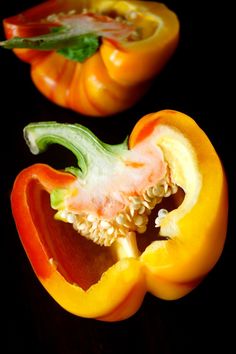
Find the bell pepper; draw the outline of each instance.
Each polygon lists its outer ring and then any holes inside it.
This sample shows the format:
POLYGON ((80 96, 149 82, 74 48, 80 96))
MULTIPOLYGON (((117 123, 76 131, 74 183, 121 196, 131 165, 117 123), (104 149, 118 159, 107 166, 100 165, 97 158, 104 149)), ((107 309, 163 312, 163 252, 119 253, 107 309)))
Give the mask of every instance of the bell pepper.
POLYGON ((187 294, 199 284, 217 262, 223 249, 226 236, 228 208, 227 182, 222 164, 214 148, 206 135, 192 118, 180 112, 169 110, 164 110, 146 115, 137 122, 129 138, 119 145, 109 145, 100 141, 91 131, 78 124, 65 124, 54 122, 41 122, 28 124, 24 130, 25 139, 32 153, 37 154, 45 150, 49 144, 58 143, 71 150, 79 164, 59 171, 45 164, 35 164, 24 169, 17 177, 14 183, 11 195, 11 203, 13 215, 20 238, 36 275, 49 294, 66 310, 79 316, 108 321, 119 321, 127 318, 136 312, 141 305, 147 291, 162 299, 171 300, 177 299, 187 294))
POLYGON ((174 52, 178 44, 179 32, 179 22, 177 16, 163 4, 148 1, 82 0, 49 0, 17 15, 7 18, 3 22, 5 33, 7 40, 0 43, 1 46, 12 49, 18 57, 31 65, 31 76, 34 83, 41 93, 56 104, 76 111, 89 116, 108 116, 124 110, 134 105, 146 92, 152 80, 162 69, 174 52))

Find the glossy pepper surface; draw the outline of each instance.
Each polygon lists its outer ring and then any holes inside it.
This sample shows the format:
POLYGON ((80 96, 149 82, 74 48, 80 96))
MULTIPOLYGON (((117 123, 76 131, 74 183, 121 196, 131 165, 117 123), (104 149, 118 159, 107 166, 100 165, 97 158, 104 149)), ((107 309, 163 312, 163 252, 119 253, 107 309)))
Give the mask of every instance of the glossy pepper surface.
POLYGON ((150 81, 160 72, 175 50, 178 42, 179 32, 179 22, 177 16, 163 4, 148 1, 80 0, 49 0, 17 15, 5 19, 3 23, 7 39, 12 41, 1 42, 2 47, 13 48, 18 57, 31 64, 31 72, 32 80, 40 91, 49 99, 57 104, 90 116, 108 116, 124 110, 135 104, 150 86, 150 81), (81 52, 77 47, 81 42, 78 37, 82 34, 84 47, 82 51, 87 57, 80 62, 76 59, 81 52))
POLYGON ((13 214, 20 238, 36 275, 49 294, 66 310, 76 315, 108 321, 122 320, 134 314, 140 306, 147 291, 160 298, 169 300, 179 298, 190 292, 206 275, 212 268, 220 257, 226 237, 228 200, 226 178, 219 158, 210 141, 193 119, 178 111, 165 110, 146 115, 137 122, 128 140, 119 145, 109 145, 102 142, 83 126, 48 122, 28 124, 24 131, 26 141, 34 154, 44 151, 49 143, 58 143, 70 149, 77 156, 78 166, 68 168, 62 172, 43 164, 35 164, 23 170, 16 178, 11 195, 11 202, 13 214))

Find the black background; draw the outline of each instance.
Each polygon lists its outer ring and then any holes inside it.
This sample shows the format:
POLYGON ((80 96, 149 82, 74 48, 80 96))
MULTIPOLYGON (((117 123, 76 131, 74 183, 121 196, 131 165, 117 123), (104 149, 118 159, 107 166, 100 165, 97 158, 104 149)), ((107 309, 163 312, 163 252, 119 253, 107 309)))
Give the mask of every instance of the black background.
MULTIPOLYGON (((103 119, 86 117, 53 104, 40 94, 31 82, 29 71, 29 65, 22 62, 10 51, 0 49, 1 119, 1 173, 0 177, 1 203, 0 215, 2 252, 1 259, 1 320, 3 337, 1 344, 4 353, 15 354, 19 353, 46 354, 119 354, 123 353, 152 354, 185 354, 221 352, 225 354, 232 354, 236 352, 235 337, 235 292, 233 288, 235 281, 235 265, 234 261, 235 247, 235 226, 231 204, 226 244, 221 257, 217 264, 200 285, 188 295, 177 301, 164 301, 147 294, 139 311, 130 319, 115 323, 108 323, 76 317, 61 309, 45 291, 35 277, 21 245, 12 219, 9 198, 13 181, 21 169, 36 162, 45 162, 56 168, 61 168, 70 165, 71 155, 58 147, 52 147, 44 154, 37 156, 31 155, 22 137, 22 128, 31 121, 56 120, 60 122, 78 122, 87 126, 103 140, 109 143, 120 143, 131 131, 136 121, 145 114, 167 108, 181 111, 193 117, 210 138, 223 162, 228 179, 230 196, 235 194, 235 159, 233 155, 233 131, 234 113, 232 106, 230 89, 233 73, 230 61, 232 54, 228 39, 229 27, 227 14, 231 11, 226 0, 220 8, 212 1, 164 1, 178 15, 181 26, 181 35, 178 49, 163 71, 155 80, 147 95, 131 109, 121 114, 103 119)), ((0 20, 17 13, 40 2, 35 0, 20 1, 14 0, 8 1, 0 1, 0 20)), ((2 27, 0 39, 4 38, 2 27)))

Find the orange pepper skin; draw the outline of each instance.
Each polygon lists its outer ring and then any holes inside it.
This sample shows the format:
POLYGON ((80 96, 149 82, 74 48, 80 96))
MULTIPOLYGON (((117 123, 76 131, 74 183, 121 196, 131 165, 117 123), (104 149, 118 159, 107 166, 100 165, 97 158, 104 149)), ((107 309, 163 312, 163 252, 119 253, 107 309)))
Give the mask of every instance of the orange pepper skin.
POLYGON ((106 67, 110 76, 117 82, 124 85, 133 85, 150 80, 160 72, 173 53, 178 44, 179 36, 179 25, 177 17, 172 12, 168 10, 163 3, 147 2, 142 6, 146 6, 150 12, 161 18, 163 27, 163 31, 161 27, 157 36, 151 36, 147 38, 140 43, 138 41, 124 43, 122 49, 117 48, 109 41, 104 39, 101 49, 101 54, 106 67))
POLYGON ((145 139, 148 139, 154 129, 159 129, 156 143, 162 150, 174 177, 185 193, 184 199, 177 208, 168 213, 160 228, 159 235, 168 237, 167 241, 152 240, 138 257, 124 257, 114 261, 112 254, 112 247, 101 247, 82 237, 77 237, 71 225, 53 219, 54 211, 49 204, 49 193, 56 188, 64 188, 73 183, 76 177, 66 172, 59 172, 44 164, 33 165, 23 170, 16 178, 11 195, 12 210, 19 236, 36 275, 49 294, 66 310, 76 315, 106 321, 120 321, 133 315, 140 307, 147 291, 162 299, 171 300, 177 299, 187 294, 198 285, 214 266, 221 255, 226 237, 228 212, 228 199, 227 182, 222 164, 214 148, 206 135, 191 117, 177 111, 165 110, 146 115, 137 122, 129 138, 129 149, 132 149, 145 139), (97 268, 101 269, 100 275, 96 276, 97 268))
MULTIPOLYGON (((14 49, 15 54, 22 60, 28 62, 31 66, 31 76, 34 83, 41 93, 53 102, 59 105, 89 116, 102 117, 109 116, 125 110, 131 107, 147 92, 151 82, 159 73, 175 51, 179 37, 179 22, 177 16, 163 4, 146 1, 127 1, 123 2, 111 1, 108 6, 104 0, 89 0, 86 7, 92 11, 115 11, 119 14, 139 12, 144 17, 136 24, 144 28, 144 37, 140 40, 118 42, 102 38, 100 47, 97 53, 81 63, 69 60, 55 52, 45 51, 44 52, 30 49, 14 49)), ((84 1, 66 0, 49 0, 18 15, 7 18, 3 22, 7 40, 13 37, 30 37, 47 33, 48 27, 42 20, 51 14, 62 12, 66 13, 70 10, 74 9, 80 12, 84 1)))
POLYGON ((122 86, 115 81, 111 79, 102 60, 99 51, 94 55, 81 64, 70 61, 54 52, 50 54, 31 67, 31 75, 33 81, 41 92, 51 100, 62 106, 66 106, 71 108, 86 115, 99 116, 104 116, 111 115, 122 110, 128 108, 136 102, 146 91, 149 86, 147 82, 132 86, 122 86))

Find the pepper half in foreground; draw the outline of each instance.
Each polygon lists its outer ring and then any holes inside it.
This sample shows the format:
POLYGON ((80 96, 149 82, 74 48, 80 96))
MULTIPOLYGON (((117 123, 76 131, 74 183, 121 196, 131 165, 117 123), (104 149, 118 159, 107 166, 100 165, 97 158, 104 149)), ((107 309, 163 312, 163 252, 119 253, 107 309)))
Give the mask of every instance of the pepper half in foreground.
POLYGON ((179 22, 177 16, 163 4, 145 1, 87 0, 49 0, 17 15, 4 19, 3 24, 7 40, 0 43, 5 48, 14 49, 15 54, 21 59, 31 64, 31 77, 36 86, 48 99, 59 105, 90 116, 108 116, 124 110, 134 105, 144 94, 150 86, 151 80, 159 73, 175 51, 178 42, 179 32, 179 22))
POLYGON ((108 321, 116 321, 126 319, 138 310, 147 291, 162 299, 178 299, 195 288, 212 268, 220 257, 226 236, 228 203, 226 178, 218 156, 207 136, 191 118, 177 111, 164 110, 143 117, 136 124, 128 140, 119 145, 109 145, 102 142, 83 126, 51 122, 31 123, 24 130, 25 138, 32 153, 36 154, 45 150, 50 143, 58 143, 71 150, 78 160, 78 166, 68 168, 64 171, 58 171, 44 164, 36 164, 25 169, 16 177, 11 196, 12 210, 20 238, 34 270, 38 278, 49 293, 63 308, 76 315, 108 321))

